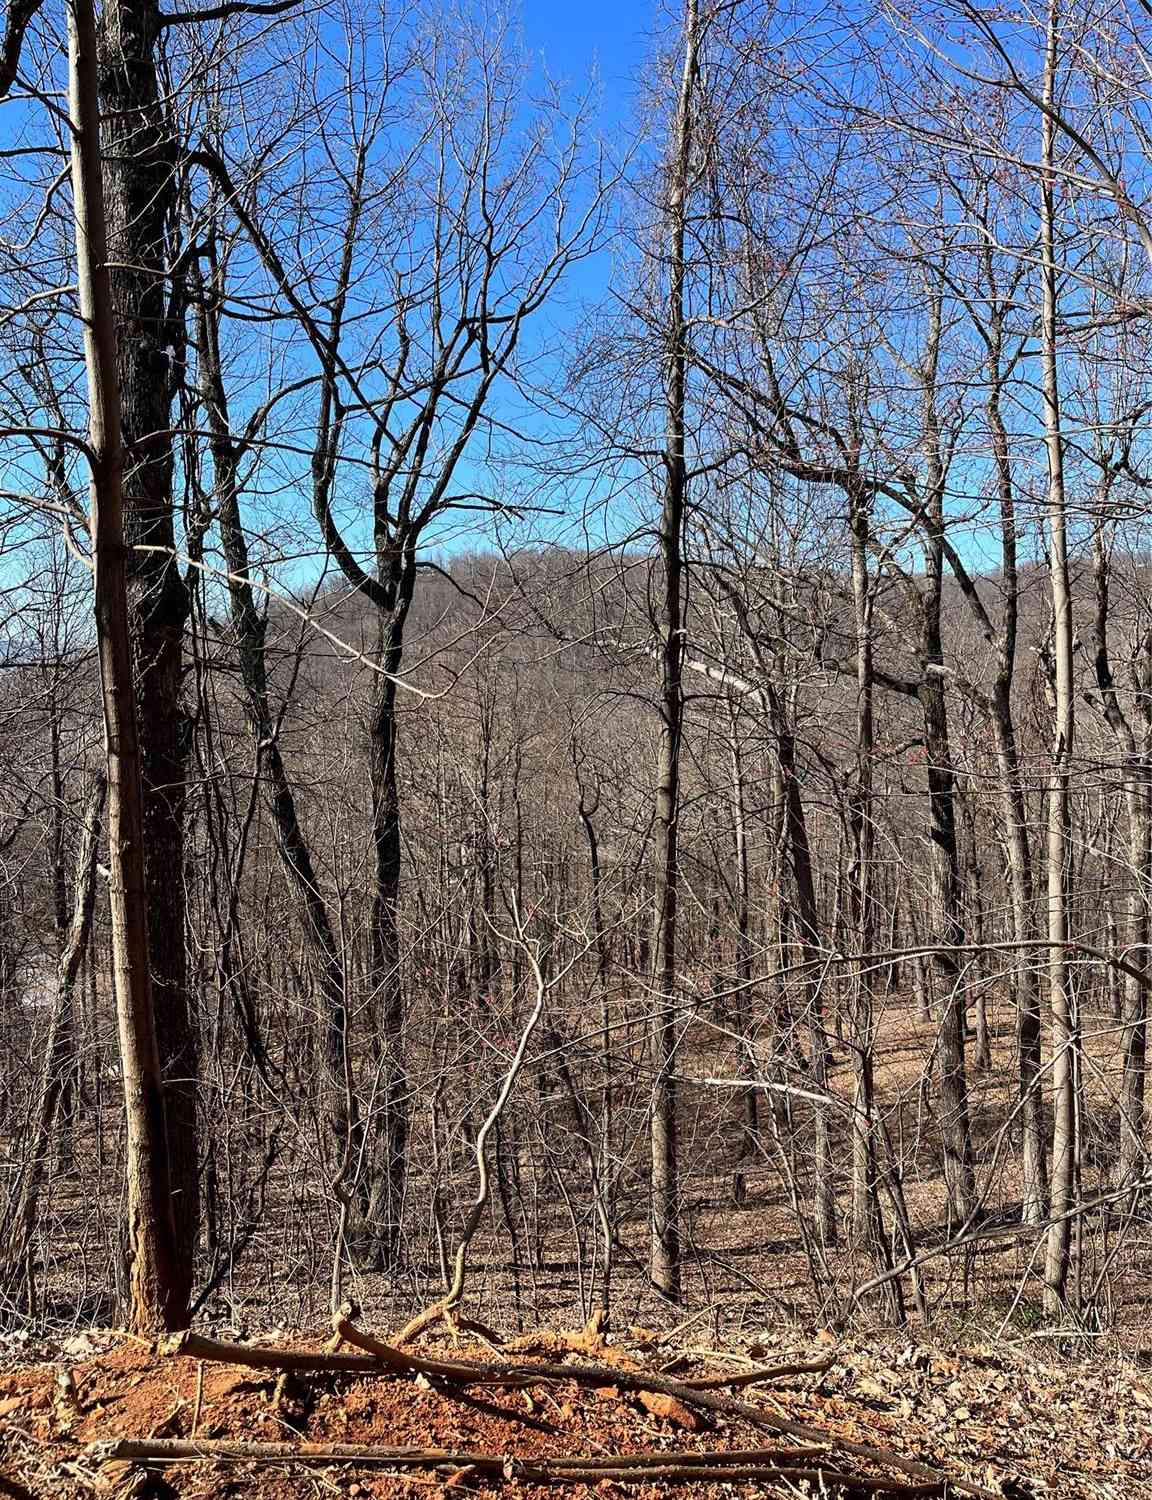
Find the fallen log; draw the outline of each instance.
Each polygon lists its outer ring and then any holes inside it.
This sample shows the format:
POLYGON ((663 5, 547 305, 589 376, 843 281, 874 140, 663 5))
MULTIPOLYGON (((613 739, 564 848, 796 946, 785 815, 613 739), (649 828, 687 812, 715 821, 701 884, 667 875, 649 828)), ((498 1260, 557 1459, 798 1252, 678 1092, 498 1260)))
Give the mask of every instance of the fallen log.
POLYGON ((434 1359, 407 1353, 372 1339, 343 1318, 336 1322, 336 1331, 344 1342, 368 1352, 358 1355, 320 1351, 285 1350, 269 1346, 248 1346, 211 1339, 188 1330, 162 1343, 164 1354, 263 1369, 318 1373, 387 1374, 418 1374, 450 1384, 513 1388, 542 1383, 561 1384, 572 1382, 586 1387, 659 1392, 702 1408, 759 1425, 763 1414, 750 1404, 706 1390, 696 1390, 658 1372, 638 1373, 607 1366, 525 1364, 505 1365, 434 1359))
POLYGON ((685 1483, 732 1482, 791 1484, 805 1483, 831 1491, 907 1497, 946 1497, 950 1483, 944 1478, 913 1484, 898 1480, 842 1472, 826 1465, 800 1466, 787 1460, 813 1457, 809 1452, 789 1450, 746 1450, 741 1453, 725 1452, 583 1456, 551 1459, 518 1459, 512 1456, 433 1449, 387 1449, 372 1445, 260 1442, 219 1439, 120 1439, 96 1441, 87 1451, 95 1462, 183 1462, 200 1460, 258 1464, 355 1465, 473 1473, 536 1484, 598 1483, 607 1479, 619 1483, 650 1483, 656 1480, 685 1483))
POLYGON ((546 1467, 557 1472, 599 1472, 610 1469, 645 1471, 668 1466, 682 1468, 777 1467, 783 1464, 821 1460, 823 1450, 807 1448, 762 1448, 738 1450, 674 1450, 631 1453, 571 1455, 521 1460, 511 1455, 409 1446, 390 1447, 377 1444, 268 1442, 226 1438, 206 1439, 117 1438, 98 1440, 89 1445, 89 1455, 101 1461, 174 1461, 233 1455, 239 1462, 249 1453, 272 1460, 293 1461, 369 1462, 404 1467, 460 1466, 491 1472, 512 1466, 519 1471, 527 1466, 546 1467))

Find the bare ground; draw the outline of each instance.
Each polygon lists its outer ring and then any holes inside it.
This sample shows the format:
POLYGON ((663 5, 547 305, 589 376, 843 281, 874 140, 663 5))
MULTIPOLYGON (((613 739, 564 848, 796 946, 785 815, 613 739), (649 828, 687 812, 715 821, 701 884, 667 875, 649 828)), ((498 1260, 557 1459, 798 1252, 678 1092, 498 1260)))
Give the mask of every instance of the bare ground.
MULTIPOLYGON (((196 1461, 163 1468, 97 1463, 87 1449, 90 1442, 118 1437, 190 1437, 245 1440, 374 1443, 475 1450, 516 1457, 762 1447, 770 1438, 734 1418, 711 1418, 697 1427, 654 1415, 612 1386, 585 1390, 568 1383, 510 1391, 439 1391, 420 1378, 316 1376, 278 1381, 276 1374, 161 1355, 148 1345, 113 1332, 76 1333, 61 1345, 19 1351, 10 1343, 0 1371, 0 1494, 38 1500, 84 1500, 97 1496, 253 1497, 390 1496, 446 1487, 441 1478, 350 1466, 321 1470, 196 1461)), ((1031 1495, 1083 1500, 1131 1500, 1152 1492, 1152 1391, 1147 1370, 1130 1361, 1046 1361, 1011 1345, 942 1348, 907 1342, 865 1347, 823 1333, 798 1350, 751 1340, 719 1351, 658 1342, 646 1330, 628 1330, 615 1342, 616 1358, 691 1375, 738 1371, 749 1362, 836 1354, 829 1371, 741 1392, 768 1410, 850 1440, 880 1446, 1017 1500, 1031 1495)), ((511 1493, 508 1500, 542 1500, 546 1490, 511 1478, 479 1485, 511 1493)), ((599 1483, 597 1494, 654 1494, 688 1487, 599 1483)), ((694 1483, 698 1500, 718 1500, 744 1485, 694 1483)), ((839 1466, 880 1475, 884 1469, 855 1460, 839 1466)), ((489 1350, 464 1349, 463 1354, 491 1358, 489 1350)), ((589 1495, 592 1485, 564 1486, 589 1495)))

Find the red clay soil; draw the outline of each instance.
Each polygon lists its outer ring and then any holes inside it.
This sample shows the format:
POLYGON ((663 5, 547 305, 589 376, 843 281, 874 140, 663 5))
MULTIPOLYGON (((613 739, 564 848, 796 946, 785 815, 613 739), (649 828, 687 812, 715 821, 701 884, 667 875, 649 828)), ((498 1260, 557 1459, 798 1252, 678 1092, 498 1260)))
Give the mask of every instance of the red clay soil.
MULTIPOLYGON (((427 1446, 520 1457, 778 1446, 789 1442, 734 1419, 701 1417, 696 1429, 656 1416, 609 1385, 601 1391, 547 1383, 525 1390, 434 1390, 421 1378, 292 1376, 159 1355, 146 1345, 113 1333, 92 1332, 0 1362, 0 1496, 58 1500, 95 1496, 270 1500, 274 1497, 396 1497, 455 1488, 429 1472, 401 1476, 366 1467, 281 1468, 203 1461, 159 1466, 97 1463, 87 1445, 117 1437, 190 1437, 231 1439, 427 1446)), ((737 1364, 715 1351, 684 1351, 674 1365, 677 1377, 740 1371, 749 1357, 774 1363, 836 1352, 837 1362, 828 1372, 745 1389, 740 1396, 774 1413, 859 1443, 875 1444, 1017 1500, 1050 1495, 1075 1500, 1133 1500, 1152 1493, 1152 1394, 1146 1372, 1132 1365, 1042 1364, 1010 1347, 942 1351, 916 1345, 863 1348, 824 1341, 804 1351, 745 1347, 737 1364)), ((798 1494, 759 1484, 627 1485, 565 1485, 579 1500, 692 1494, 695 1500, 717 1500, 739 1489, 798 1494)), ((554 1500, 558 1492, 513 1479, 478 1483, 510 1500, 554 1500)), ((678 1351, 648 1349, 624 1337, 621 1353, 666 1371, 678 1351)), ((835 1466, 882 1476, 882 1467, 840 1458, 835 1466)), ((489 1350, 456 1350, 452 1353, 492 1359, 489 1350)))

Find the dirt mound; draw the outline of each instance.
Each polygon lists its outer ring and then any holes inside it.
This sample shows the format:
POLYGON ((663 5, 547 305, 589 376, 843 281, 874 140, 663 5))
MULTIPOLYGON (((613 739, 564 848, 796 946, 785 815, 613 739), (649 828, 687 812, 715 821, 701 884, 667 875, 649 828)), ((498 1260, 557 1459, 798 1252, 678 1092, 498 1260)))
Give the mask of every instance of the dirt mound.
MULTIPOLYGON (((842 1346, 828 1371, 739 1390, 776 1429, 657 1391, 628 1390, 627 1372, 645 1371, 668 1382, 746 1376, 755 1362, 791 1358, 779 1349, 668 1351, 639 1336, 597 1356, 607 1373, 603 1386, 565 1378, 564 1353, 552 1347, 551 1378, 506 1387, 451 1384, 420 1374, 286 1372, 177 1357, 112 1332, 90 1332, 0 1367, 0 1495, 64 1500, 99 1495, 199 1497, 394 1496, 420 1489, 500 1489, 519 1498, 556 1492, 540 1478, 548 1460, 586 1462, 607 1472, 563 1483, 581 1494, 645 1496, 688 1488, 698 1500, 712 1500, 751 1480, 750 1460, 737 1468, 733 1453, 790 1453, 793 1467, 870 1476, 896 1493, 924 1493, 913 1476, 844 1454, 844 1446, 869 1444, 1014 1500, 1051 1494, 1074 1500, 1129 1500, 1152 1483, 1152 1398, 1146 1378, 1134 1367, 1040 1365, 991 1348, 946 1353, 912 1345, 868 1350, 842 1346), (202 1459, 176 1463, 104 1461, 89 1446, 119 1438, 241 1444, 346 1445, 445 1450, 452 1461, 391 1468, 353 1460, 320 1467, 202 1459), (789 1424, 821 1428, 830 1441, 824 1451, 787 1435, 789 1424), (612 1456, 649 1464, 649 1474, 617 1472, 612 1456), (696 1464, 701 1477, 675 1477, 677 1466, 696 1464), (489 1471, 466 1461, 471 1454, 494 1460, 489 1471)), ((495 1361, 490 1348, 443 1350, 444 1360, 495 1361)), ((784 1492, 788 1486, 760 1478, 755 1485, 763 1493, 784 1492)))

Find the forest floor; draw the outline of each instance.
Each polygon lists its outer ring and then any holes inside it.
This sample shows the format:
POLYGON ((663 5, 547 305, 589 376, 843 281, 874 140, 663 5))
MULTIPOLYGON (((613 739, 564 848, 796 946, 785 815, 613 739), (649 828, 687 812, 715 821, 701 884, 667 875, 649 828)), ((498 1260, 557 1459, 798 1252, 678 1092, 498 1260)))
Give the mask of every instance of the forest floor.
MULTIPOLYGON (((836 1449, 836 1439, 871 1445, 1011 1500, 1152 1500, 1152 1236, 1146 1213, 1092 1218, 1074 1246, 1077 1282, 1097 1316, 1078 1329, 1047 1327, 1039 1308, 1038 1232, 1023 1227, 967 1256, 939 1256, 924 1265, 931 1331, 904 1335, 873 1321, 879 1310, 865 1303, 849 1337, 819 1331, 843 1309, 849 1289, 876 1273, 873 1262, 844 1248, 829 1266, 832 1292, 815 1287, 776 1153, 746 1163, 748 1204, 736 1209, 729 1190, 739 1112, 733 1095, 698 1090, 684 1132, 693 1165, 685 1174, 693 1254, 686 1267, 687 1303, 699 1313, 669 1334, 626 1325, 663 1325, 670 1316, 622 1260, 612 1286, 619 1331, 598 1358, 687 1378, 742 1371, 750 1365, 833 1356, 827 1371, 748 1387, 737 1394, 769 1415, 822 1430, 837 1468, 879 1478, 897 1471, 836 1449)), ((43 1231, 56 1333, 0 1335, 0 1500, 143 1500, 147 1497, 399 1497, 463 1486, 429 1470, 400 1474, 362 1465, 264 1467, 213 1458, 153 1467, 97 1460, 88 1445, 117 1438, 419 1446, 532 1460, 560 1456, 745 1450, 791 1442, 730 1415, 651 1409, 617 1386, 545 1382, 507 1391, 434 1387, 421 1377, 322 1375, 279 1381, 275 1373, 164 1355, 121 1334, 85 1326, 113 1313, 97 1311, 108 1262, 90 1251, 91 1178, 68 1181, 61 1222, 43 1231)), ((330 1277, 304 1232, 324 1218, 299 1161, 288 1159, 236 1283, 227 1278, 197 1320, 246 1342, 293 1344, 323 1345, 313 1326, 330 1277)), ((512 1260, 499 1220, 478 1239, 469 1269, 469 1304, 508 1328, 578 1322, 592 1303, 593 1280, 571 1250, 544 1177, 512 1260)), ((940 1162, 923 1085, 936 1031, 901 994, 881 1005, 876 1089, 904 1168, 904 1187, 919 1246, 930 1249, 946 1240, 940 1162)), ((973 1078, 972 1103, 984 1191, 996 1223, 1018 1224, 1014 1153, 994 1150, 1015 1085, 1012 1016, 1000 1000, 991 1006, 993 1067, 973 1078)), ((430 1259, 403 1276, 355 1275, 348 1285, 373 1327, 396 1327, 441 1291, 430 1259)), ((1115 1027, 1103 1016, 1085 1045, 1092 1064, 1086 1119, 1107 1142, 1116 1075, 1115 1027)), ((659 1483, 565 1483, 582 1500, 650 1500, 662 1490, 688 1500, 717 1500, 747 1486, 735 1482, 659 1483)), ((509 1500, 543 1500, 545 1489, 512 1469, 509 1476, 473 1476, 476 1487, 509 1500)), ((642 1218, 621 1224, 622 1248, 639 1267, 646 1249, 642 1218)), ((787 1170, 806 1182, 805 1136, 785 1141, 787 1170)), ((732 1071, 701 1039, 696 1060, 701 1076, 732 1071)), ((831 1085, 849 1094, 849 1053, 836 1048, 831 1085)), ((1086 1164, 1086 1189, 1104 1184, 1107 1162, 1086 1164)), ((489 1349, 465 1344, 453 1357, 498 1360, 489 1349)), ((761 1484, 760 1494, 804 1493, 761 1484)), ((837 1140, 838 1161, 848 1161, 847 1139, 837 1140)))
MULTIPOLYGON (((796 1443, 740 1418, 631 1395, 613 1384, 587 1388, 559 1379, 511 1390, 434 1386, 423 1376, 291 1375, 165 1354, 115 1332, 88 1331, 36 1348, 9 1342, 0 1356, 0 1496, 37 1500, 163 1497, 374 1497, 474 1487, 516 1500, 541 1500, 547 1489, 507 1469, 503 1477, 391 1472, 356 1464, 319 1468, 199 1460, 162 1466, 100 1461, 88 1445, 120 1437, 407 1445, 506 1455, 521 1462, 552 1456, 716 1451, 796 1443)), ((1052 1496, 1076 1500, 1129 1500, 1152 1491, 1152 1370, 1133 1361, 1048 1362, 1012 1344, 956 1346, 839 1341, 821 1332, 801 1350, 746 1341, 723 1349, 702 1349, 632 1328, 595 1356, 618 1369, 673 1372, 678 1381, 719 1374, 738 1375, 752 1363, 832 1358, 827 1370, 744 1387, 736 1394, 772 1419, 808 1424, 827 1433, 832 1445, 822 1463, 860 1475, 897 1477, 894 1470, 837 1448, 837 1440, 872 1445, 1012 1500, 1052 1496)), ((748 1485, 740 1481, 671 1483, 603 1481, 562 1485, 561 1492, 591 1497, 693 1493, 693 1500, 716 1500, 748 1485)), ((761 1494, 805 1494, 817 1489, 759 1482, 751 1487, 761 1494)), ((490 1349, 469 1345, 448 1351, 452 1358, 500 1359, 490 1349)))

